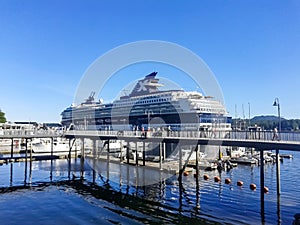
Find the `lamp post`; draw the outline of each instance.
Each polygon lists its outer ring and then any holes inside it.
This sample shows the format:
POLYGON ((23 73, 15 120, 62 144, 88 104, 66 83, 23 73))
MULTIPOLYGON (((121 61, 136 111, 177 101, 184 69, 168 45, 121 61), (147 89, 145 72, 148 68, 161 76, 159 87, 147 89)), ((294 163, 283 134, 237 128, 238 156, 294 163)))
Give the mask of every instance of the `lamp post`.
MULTIPOLYGON (((277 191, 278 201, 279 203, 280 187, 280 164, 279 153, 279 149, 276 149, 276 169, 277 185, 277 191)), ((278 137, 280 141, 281 124, 280 109, 280 107, 279 98, 275 98, 275 100, 273 104, 273 106, 277 106, 278 110, 279 129, 279 133, 278 137)))
POLYGON ((281 128, 281 120, 280 111, 280 107, 279 98, 275 98, 275 100, 273 104, 273 106, 277 106, 278 110, 278 114, 279 126, 279 134, 280 136, 281 128))
POLYGON ((147 127, 148 125, 147 129, 149 129, 149 124, 150 126, 149 122, 150 124, 150 114, 153 114, 153 111, 152 110, 148 110, 148 108, 145 112, 146 115, 147 113, 147 127))

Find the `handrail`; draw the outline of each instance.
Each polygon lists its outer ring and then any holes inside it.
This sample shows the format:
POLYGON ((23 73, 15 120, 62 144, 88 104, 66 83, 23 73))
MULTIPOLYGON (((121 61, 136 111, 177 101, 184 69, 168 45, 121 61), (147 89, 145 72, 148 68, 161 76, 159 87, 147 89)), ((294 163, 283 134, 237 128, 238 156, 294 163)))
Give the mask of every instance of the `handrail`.
POLYGON ((149 131, 122 131, 110 130, 106 131, 86 130, 73 130, 71 131, 67 131, 63 134, 66 135, 102 136, 130 137, 142 137, 146 138, 155 137, 168 138, 166 137, 178 138, 209 139, 217 139, 240 140, 256 140, 275 141, 279 141, 300 142, 300 132, 291 132, 293 131, 282 132, 275 134, 271 131, 234 131, 222 130, 214 132, 215 131, 205 131, 207 132, 199 131, 155 131, 157 132, 149 131))
POLYGON ((149 131, 132 131, 124 130, 126 131, 109 130, 105 131, 87 130, 72 130, 68 131, 58 130, 22 130, 8 129, 6 130, 0 130, 0 138, 11 138, 20 136, 25 137, 39 137, 43 136, 48 137, 56 137, 68 135, 102 136, 131 137, 142 137, 146 138, 155 137, 165 138, 170 137, 175 138, 212 139, 244 140, 258 140, 275 141, 279 141, 300 142, 300 132, 290 131, 284 131, 274 135, 274 132, 270 131, 230 131, 226 130, 210 131, 149 131))

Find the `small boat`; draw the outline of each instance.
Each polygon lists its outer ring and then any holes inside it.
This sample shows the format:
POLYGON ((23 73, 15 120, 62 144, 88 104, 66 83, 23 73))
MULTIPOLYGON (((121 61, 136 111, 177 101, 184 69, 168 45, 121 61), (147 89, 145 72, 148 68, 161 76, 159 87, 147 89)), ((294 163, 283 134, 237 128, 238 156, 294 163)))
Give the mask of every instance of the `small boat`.
MULTIPOLYGON (((49 154, 47 155, 51 154, 51 144, 50 140, 40 139, 36 139, 31 142, 31 148, 34 155, 49 154)), ((67 155, 69 152, 69 144, 67 139, 61 138, 55 138, 53 141, 53 153, 56 155, 67 155)), ((77 149, 78 150, 79 150, 79 146, 75 143, 73 147, 72 145, 72 151, 77 149)))
POLYGON ((292 159, 293 157, 293 155, 289 154, 280 154, 280 157, 285 158, 292 159))
POLYGON ((258 162, 258 160, 257 159, 245 156, 241 156, 243 157, 236 158, 232 158, 229 160, 233 163, 242 164, 250 165, 253 164, 257 164, 258 162))
POLYGON ((208 160, 204 160, 199 162, 198 161, 198 165, 199 169, 207 170, 209 171, 217 169, 217 164, 212 162, 206 161, 208 160))

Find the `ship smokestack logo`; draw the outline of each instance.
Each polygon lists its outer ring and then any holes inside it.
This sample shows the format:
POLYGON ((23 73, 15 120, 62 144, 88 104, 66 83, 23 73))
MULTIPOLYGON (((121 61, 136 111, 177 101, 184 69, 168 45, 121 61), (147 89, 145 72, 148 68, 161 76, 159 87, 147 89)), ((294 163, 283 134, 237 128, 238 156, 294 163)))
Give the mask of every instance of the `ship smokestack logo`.
POLYGON ((147 87, 146 89, 145 85, 150 82, 147 80, 143 80, 145 81, 139 81, 138 83, 139 87, 137 91, 137 92, 146 91, 147 91, 147 87))

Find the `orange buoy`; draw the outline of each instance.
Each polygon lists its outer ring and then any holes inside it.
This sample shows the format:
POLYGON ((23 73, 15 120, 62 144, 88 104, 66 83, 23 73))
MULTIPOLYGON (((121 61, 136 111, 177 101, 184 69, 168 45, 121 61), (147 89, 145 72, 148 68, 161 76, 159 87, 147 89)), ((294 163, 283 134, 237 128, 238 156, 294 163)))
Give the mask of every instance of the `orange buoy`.
POLYGON ((204 180, 208 180, 209 178, 210 177, 206 174, 203 175, 204 180))
POLYGON ((250 184, 250 189, 253 190, 257 189, 256 188, 256 185, 253 183, 250 184))
POLYGON ((221 181, 220 177, 216 176, 214 178, 215 183, 216 182, 220 182, 221 181))
POLYGON ((231 179, 230 178, 226 178, 225 180, 225 184, 230 184, 231 183, 231 179))
POLYGON ((269 188, 268 187, 264 187, 264 193, 268 193, 269 192, 269 188))
POLYGON ((190 174, 186 171, 184 171, 183 174, 184 176, 188 176, 190 174))
POLYGON ((243 186, 243 181, 239 181, 241 180, 237 181, 237 185, 239 186, 243 186))

